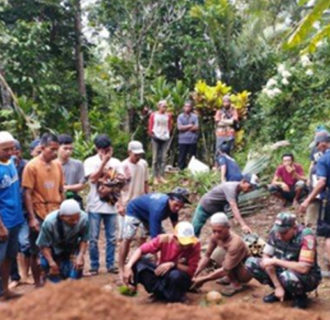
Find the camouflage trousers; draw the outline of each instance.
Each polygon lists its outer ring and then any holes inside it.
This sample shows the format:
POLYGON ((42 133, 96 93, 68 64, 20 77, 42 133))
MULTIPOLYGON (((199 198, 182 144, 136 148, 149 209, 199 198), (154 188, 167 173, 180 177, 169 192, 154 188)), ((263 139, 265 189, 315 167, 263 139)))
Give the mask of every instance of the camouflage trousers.
MULTIPOLYGON (((319 284, 321 280, 321 275, 319 269, 312 269, 309 273, 305 274, 300 274, 296 272, 282 268, 276 267, 276 272, 277 276, 285 291, 293 295, 301 295, 307 292, 315 290, 319 284)), ((253 277, 261 283, 269 285, 274 288, 274 286, 269 276, 265 270, 260 266, 261 258, 250 257, 246 260, 245 265, 253 277)))

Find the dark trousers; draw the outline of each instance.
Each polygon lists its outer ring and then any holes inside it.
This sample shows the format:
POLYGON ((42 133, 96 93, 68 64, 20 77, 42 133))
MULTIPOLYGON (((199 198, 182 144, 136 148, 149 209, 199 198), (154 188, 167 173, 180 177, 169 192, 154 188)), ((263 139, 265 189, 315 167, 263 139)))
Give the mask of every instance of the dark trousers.
POLYGON ((19 281, 21 279, 18 268, 17 257, 16 258, 12 260, 11 264, 10 279, 13 281, 19 281))
POLYGON ((156 265, 149 260, 145 258, 140 258, 133 267, 134 276, 134 280, 135 284, 140 283, 143 285, 148 293, 152 293, 156 299, 163 301, 170 302, 182 302, 186 293, 191 285, 191 280, 188 274, 182 271, 175 268, 170 270, 163 276, 156 276, 154 272, 156 265))
POLYGON ((187 167, 187 162, 189 161, 191 157, 196 155, 197 145, 196 143, 192 144, 179 144, 179 150, 178 165, 181 170, 182 170, 187 167))

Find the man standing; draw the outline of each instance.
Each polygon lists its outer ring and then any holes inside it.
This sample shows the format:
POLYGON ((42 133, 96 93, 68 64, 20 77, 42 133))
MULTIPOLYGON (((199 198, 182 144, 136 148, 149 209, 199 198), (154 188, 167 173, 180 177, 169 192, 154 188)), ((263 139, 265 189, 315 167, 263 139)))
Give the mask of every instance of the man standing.
POLYGON ((289 212, 282 212, 277 215, 275 222, 270 234, 269 239, 264 249, 264 254, 263 258, 249 257, 246 262, 246 266, 254 278, 263 284, 267 284, 276 289, 274 292, 264 297, 264 302, 269 303, 293 299, 293 306, 299 308, 307 308, 308 301, 306 293, 316 289, 321 280, 321 276, 320 269, 317 263, 316 250, 316 238, 313 233, 312 230, 296 223, 296 216, 289 212))
POLYGON ((209 281, 225 278, 228 279, 227 287, 223 289, 222 294, 226 296, 231 296, 243 290, 244 288, 243 284, 248 282, 252 278, 245 266, 244 263, 246 259, 250 254, 248 248, 244 242, 237 234, 230 230, 229 220, 224 213, 215 213, 210 220, 212 231, 211 238, 205 255, 201 260, 195 274, 194 283, 197 287, 209 281), (209 274, 204 276, 198 276, 207 266, 212 256, 212 254, 217 250, 221 251, 221 260, 216 263, 220 263, 220 267, 209 274))
MULTIPOLYGON (((317 226, 317 235, 325 238, 325 245, 326 253, 328 257, 328 261, 330 261, 330 135, 326 135, 319 138, 317 142, 319 148, 325 150, 324 155, 318 160, 317 165, 316 172, 318 179, 318 181, 312 191, 306 199, 300 206, 300 212, 305 212, 307 208, 310 204, 313 199, 319 194, 321 194, 321 204, 320 208, 318 221, 317 226)), ((322 275, 325 277, 330 277, 330 266, 328 263, 327 270, 323 270, 322 275)))
POLYGON ((223 142, 227 142, 229 145, 229 150, 231 151, 233 149, 235 140, 235 123, 238 123, 238 114, 236 109, 231 104, 230 97, 227 95, 223 97, 223 107, 215 113, 216 133, 216 151, 223 142))
POLYGON ((20 186, 21 194, 22 205, 22 209, 24 220, 23 224, 21 226, 18 237, 19 247, 19 251, 16 259, 12 260, 11 273, 11 280, 10 287, 12 288, 17 286, 21 283, 28 283, 28 272, 30 264, 30 253, 29 230, 27 212, 25 207, 24 198, 24 188, 21 187, 23 171, 28 161, 22 158, 22 150, 19 141, 15 140, 15 147, 13 157, 18 174, 20 186))
POLYGON ((84 256, 87 249, 88 233, 88 217, 86 213, 81 210, 78 202, 72 199, 69 199, 62 202, 59 210, 55 210, 47 216, 42 225, 39 236, 37 240, 37 244, 40 248, 42 253, 41 266, 46 273, 49 280, 53 282, 58 282, 63 279, 77 279, 81 278, 84 264, 84 256))
POLYGON ((156 193, 152 193, 141 196, 129 202, 126 212, 123 239, 120 250, 119 257, 119 264, 121 276, 123 276, 124 266, 126 258, 129 252, 130 244, 136 235, 138 229, 141 227, 144 238, 146 238, 149 232, 152 239, 162 232, 162 221, 169 217, 173 227, 178 223, 178 211, 188 202, 188 190, 178 187, 168 194, 156 193))
POLYGON ((186 101, 183 107, 184 112, 179 115, 177 119, 177 125, 179 133, 178 137, 179 151, 178 165, 181 170, 187 167, 187 163, 191 157, 196 155, 197 144, 199 124, 198 121, 198 116, 192 112, 193 108, 193 105, 191 101, 186 101))
POLYGON ((275 173, 271 184, 269 187, 269 191, 273 193, 277 196, 291 202, 292 200, 294 206, 298 206, 298 200, 302 197, 304 189, 306 191, 306 183, 307 178, 305 177, 303 169, 301 165, 297 163, 294 163, 294 158, 293 154, 289 153, 282 156, 282 165, 278 166, 275 173))
POLYGON ((242 181, 226 182, 222 183, 212 189, 202 197, 195 211, 192 223, 193 224, 196 236, 199 236, 202 228, 209 217, 220 210, 223 211, 226 204, 229 204, 232 210, 235 220, 241 225, 242 231, 250 233, 252 232, 250 228, 246 223, 242 217, 239 210, 237 203, 237 199, 240 192, 246 193, 257 187, 257 176, 248 174, 243 177, 242 181))
POLYGON ((83 203, 82 198, 78 195, 79 191, 83 190, 85 186, 85 180, 84 167, 82 162, 78 160, 71 158, 74 149, 73 145, 73 141, 72 137, 66 134, 61 134, 58 138, 60 147, 58 153, 58 159, 62 166, 65 178, 65 182, 64 189, 66 198, 72 198, 79 202, 81 208, 83 208, 83 203))
MULTIPOLYGON (((317 168, 317 164, 318 160, 322 157, 327 148, 326 137, 330 134, 320 126, 322 128, 317 129, 313 143, 314 145, 311 151, 310 158, 311 161, 308 174, 308 180, 307 184, 310 192, 311 193, 317 183, 318 179, 316 172, 317 168)), ((312 228, 316 227, 320 205, 321 203, 320 194, 314 198, 308 206, 306 210, 305 221, 305 225, 312 228)))
POLYGON ((185 294, 188 290, 191 284, 191 280, 197 267, 200 256, 201 245, 195 236, 192 225, 189 222, 183 221, 176 225, 174 234, 162 234, 144 244, 134 252, 131 258, 125 267, 125 271, 124 282, 128 285, 132 285, 135 287, 140 282, 148 292, 152 294, 155 299, 170 302, 184 302, 185 294), (160 258, 158 263, 156 264, 141 256, 149 253, 154 254, 160 252, 160 258))
POLYGON ((0 134, 0 272, 2 284, 3 296, 4 299, 10 299, 16 297, 17 295, 9 290, 8 285, 11 261, 16 258, 18 250, 18 236, 21 225, 24 220, 22 212, 21 198, 19 180, 17 171, 15 167, 14 161, 11 157, 14 151, 14 139, 11 134, 5 131, 1 131, 0 134))
POLYGON ((41 154, 30 161, 26 166, 23 173, 22 187, 25 189, 25 203, 28 215, 30 234, 31 267, 35 284, 37 287, 42 285, 40 274, 40 269, 38 259, 39 249, 36 244, 42 222, 50 212, 58 209, 64 197, 63 190, 64 178, 61 166, 58 161, 54 161, 57 157, 59 145, 57 136, 50 133, 45 133, 41 138, 41 154))
POLYGON ((126 208, 128 203, 132 200, 144 194, 149 192, 148 177, 149 177, 148 170, 148 163, 142 158, 144 151, 142 143, 138 141, 131 141, 128 145, 128 151, 129 157, 122 162, 122 166, 125 176, 126 184, 122 191, 121 197, 117 204, 118 213, 120 214, 118 221, 119 221, 119 239, 122 240, 126 208))
POLYGON ((117 211, 115 205, 118 200, 108 201, 100 196, 98 186, 99 179, 108 171, 112 171, 114 176, 118 174, 124 176, 124 173, 120 161, 112 156, 113 150, 110 138, 105 134, 99 134, 94 140, 94 144, 97 151, 97 154, 86 159, 84 163, 85 175, 88 179, 90 184, 90 191, 87 200, 87 210, 89 215, 90 233, 89 253, 90 255, 90 274, 94 275, 98 274, 100 265, 99 262, 99 254, 98 245, 101 223, 103 220, 106 240, 106 268, 109 273, 117 273, 117 270, 114 265, 114 259, 116 242, 116 238, 115 234, 116 230, 117 211))

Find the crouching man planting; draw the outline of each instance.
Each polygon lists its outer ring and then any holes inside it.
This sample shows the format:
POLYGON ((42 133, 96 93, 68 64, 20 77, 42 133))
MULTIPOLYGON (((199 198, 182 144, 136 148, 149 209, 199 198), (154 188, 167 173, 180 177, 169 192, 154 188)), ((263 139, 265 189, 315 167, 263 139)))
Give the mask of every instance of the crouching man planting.
POLYGON ((41 260, 41 266, 46 274, 47 278, 53 282, 58 282, 63 279, 69 278, 76 279, 81 278, 84 264, 84 255, 87 249, 88 233, 88 217, 86 213, 80 210, 79 203, 72 199, 63 201, 59 210, 54 211, 47 216, 43 224, 36 244, 40 247, 42 255, 41 260))
POLYGON ((194 286, 198 287, 209 281, 218 280, 220 284, 227 285, 221 292, 224 296, 231 296, 245 289, 244 284, 248 282, 252 277, 244 265, 245 260, 250 254, 247 246, 239 236, 230 229, 229 221, 226 214, 219 212, 212 215, 210 220, 212 231, 207 250, 204 257, 201 259, 194 278, 194 286), (212 272, 206 275, 199 275, 207 266, 211 259, 216 261, 219 267, 212 272))
POLYGON ((135 288, 139 282, 145 287, 146 291, 152 294, 155 299, 170 302, 182 302, 185 298, 185 294, 191 285, 191 279, 196 270, 200 256, 200 244, 194 233, 193 226, 188 222, 182 221, 176 225, 174 234, 162 234, 144 244, 134 252, 128 263, 125 265, 124 282, 128 285, 133 285, 135 288), (158 263, 154 263, 147 258, 142 256, 149 253, 154 254, 160 251, 160 258, 158 263))

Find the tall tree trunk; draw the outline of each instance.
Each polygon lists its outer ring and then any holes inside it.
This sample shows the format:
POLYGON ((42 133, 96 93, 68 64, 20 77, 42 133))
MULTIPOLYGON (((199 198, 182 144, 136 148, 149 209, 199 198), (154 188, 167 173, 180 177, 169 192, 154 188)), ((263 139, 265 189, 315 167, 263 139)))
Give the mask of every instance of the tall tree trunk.
POLYGON ((82 49, 82 38, 81 33, 82 35, 81 14, 81 7, 80 0, 74 0, 75 24, 75 29, 76 41, 75 45, 76 61, 77 77, 78 87, 80 98, 79 102, 81 125, 82 123, 82 129, 85 137, 90 137, 90 127, 88 115, 88 105, 87 98, 85 81, 84 76, 84 61, 82 49))
MULTIPOLYGON (((0 81, 0 88, 1 94, 0 103, 0 107, 4 109, 10 109, 11 107, 11 98, 9 93, 7 89, 2 81, 0 81)), ((1 67, 0 70, 0 74, 4 74, 4 72, 1 67)))

